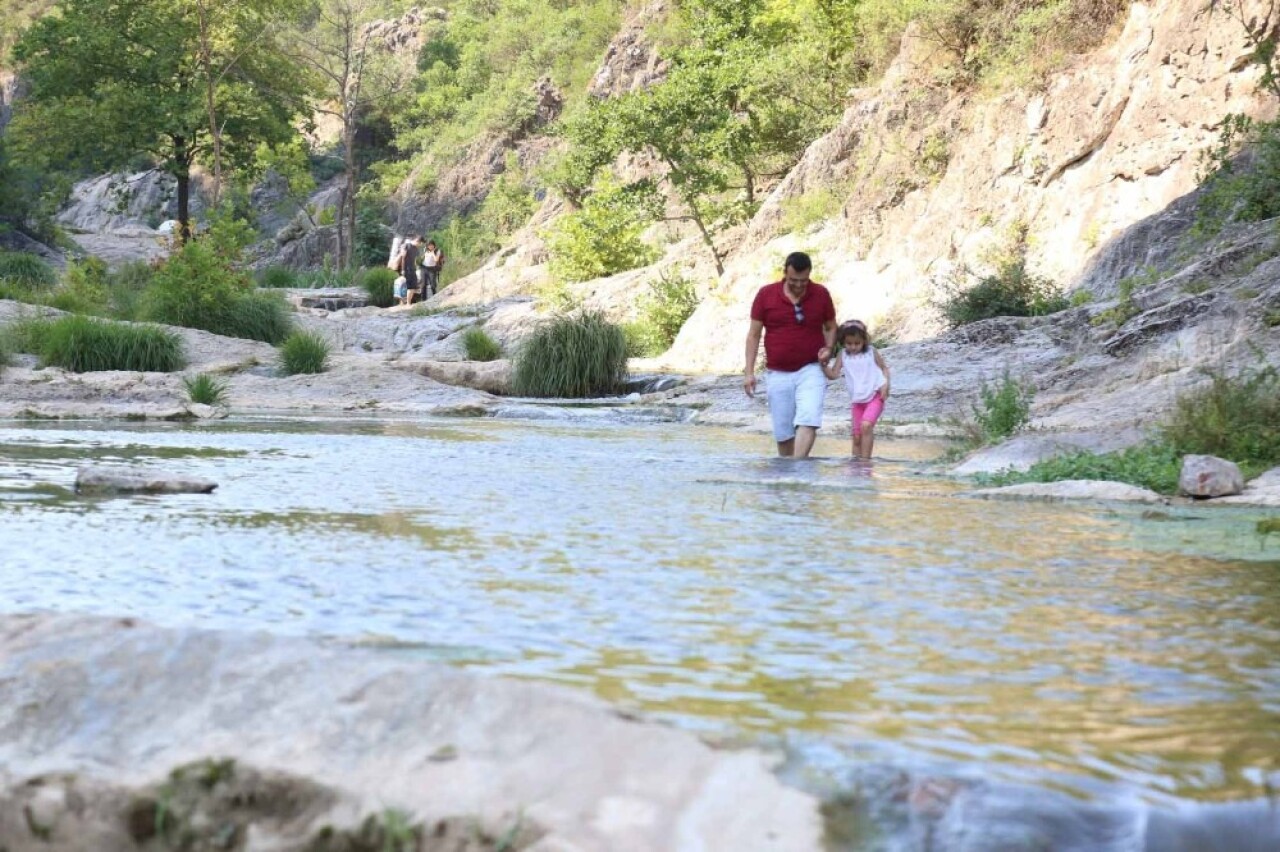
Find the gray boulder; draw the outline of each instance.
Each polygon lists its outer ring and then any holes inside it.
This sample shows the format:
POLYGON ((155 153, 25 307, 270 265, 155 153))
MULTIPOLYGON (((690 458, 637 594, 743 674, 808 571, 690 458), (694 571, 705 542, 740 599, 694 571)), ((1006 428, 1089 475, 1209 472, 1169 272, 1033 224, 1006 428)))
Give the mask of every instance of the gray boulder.
POLYGON ((218 485, 213 481, 166 472, 105 468, 81 468, 77 473, 75 488, 78 493, 87 494, 140 493, 153 494, 211 493, 218 485))
POLYGON ((1240 494, 1244 489, 1244 478, 1238 466, 1232 462, 1208 455, 1188 455, 1184 457, 1179 479, 1179 492, 1186 496, 1202 498, 1214 498, 1240 494))

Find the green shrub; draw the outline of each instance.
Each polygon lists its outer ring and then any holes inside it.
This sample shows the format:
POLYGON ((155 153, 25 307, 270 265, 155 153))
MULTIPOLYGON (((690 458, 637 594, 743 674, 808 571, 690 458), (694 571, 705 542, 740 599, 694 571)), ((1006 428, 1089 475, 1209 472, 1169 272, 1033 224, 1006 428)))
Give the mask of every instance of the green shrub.
POLYGON ((327 369, 330 352, 330 345, 326 339, 318 333, 298 330, 289 335, 279 347, 281 368, 285 375, 314 374, 323 372, 327 369))
POLYGON ((935 304, 949 328, 953 329, 980 320, 997 317, 1043 316, 1067 309, 1071 304, 1053 281, 1027 272, 1025 259, 1018 258, 1001 266, 996 273, 981 277, 975 285, 965 289, 962 275, 943 285, 942 292, 935 304))
POLYGON ((113 370, 150 372, 171 372, 181 369, 185 363, 181 338, 174 332, 153 326, 109 322, 81 316, 68 316, 53 320, 38 320, 25 323, 16 333, 23 341, 23 348, 38 355, 43 366, 57 366, 76 373, 113 370))
POLYGON ((397 299, 394 292, 394 282, 397 276, 396 272, 384 266, 376 266, 362 271, 360 278, 360 284, 369 296, 369 303, 380 308, 385 308, 397 304, 397 299))
POLYGON ((608 322, 600 314, 589 313, 573 317, 559 317, 538 328, 515 356, 514 386, 516 393, 528 396, 570 398, 588 397, 615 393, 626 379, 627 344, 622 329, 608 322))
POLYGON ((105 262, 98 258, 88 258, 83 261, 68 263, 63 285, 46 301, 50 306, 72 313, 103 315, 111 315, 109 274, 105 262))
POLYGON ((50 288, 57 282, 57 274, 53 267, 36 255, 24 252, 0 251, 0 280, 34 290, 50 288))
POLYGON ((646 358, 655 357, 665 352, 669 345, 664 342, 657 332, 654 326, 642 321, 627 322, 621 326, 626 343, 626 350, 629 358, 646 358))
POLYGON ((222 404, 225 400, 228 388, 226 382, 205 373, 201 373, 193 377, 189 376, 183 377, 183 385, 187 392, 189 400, 194 403, 216 406, 222 404))
POLYGON ((1202 159, 1202 189, 1197 204, 1195 230, 1200 235, 1213 235, 1231 221, 1259 221, 1280 215, 1280 120, 1257 121, 1241 114, 1231 114, 1224 119, 1218 145, 1202 159), (1239 158, 1242 150, 1250 154, 1246 159, 1239 158))
POLYGON ((1102 454, 1081 451, 1036 462, 1028 471, 1015 472, 1011 471, 989 476, 977 477, 980 483, 999 486, 1028 482, 1050 482, 1076 479, 1118 481, 1149 489, 1164 494, 1176 493, 1181 466, 1181 454, 1165 443, 1151 442, 1121 451, 1102 454))
POLYGON ((217 254, 212 246, 200 241, 187 244, 157 272, 143 298, 142 316, 151 321, 199 329, 222 335, 262 341, 276 345, 287 336, 292 326, 287 304, 277 291, 255 291, 247 276, 217 254))
POLYGON ((562 281, 585 281, 644 266, 658 258, 657 250, 641 241, 641 237, 648 224, 655 218, 650 195, 631 192, 610 182, 606 182, 586 199, 581 209, 560 218, 545 236, 549 255, 549 268, 553 276, 562 281))
POLYGON ((1208 372, 1209 382, 1204 386, 1181 395, 1176 401, 1172 412, 1161 430, 1161 438, 1177 452, 1185 454, 1208 454, 1228 459, 1248 468, 1257 469, 1280 465, 1280 371, 1271 366, 1249 369, 1236 376, 1229 376, 1221 372, 1208 372))
POLYGON ((266 289, 280 289, 297 287, 298 276, 293 270, 280 266, 270 266, 259 271, 257 275, 257 286, 266 289))
POLYGON ((465 331, 463 337, 463 344, 469 361, 493 361, 501 357, 502 353, 501 346, 482 328, 478 326, 472 326, 465 331))
POLYGON ((1030 415, 1030 407, 1034 394, 1032 388, 1016 380, 1006 371, 1000 381, 994 385, 983 380, 979 387, 980 401, 972 407, 973 423, 972 435, 978 443, 994 443, 1012 435, 1028 422, 1030 415))
POLYGON ((629 340, 633 346, 642 346, 646 354, 657 355, 669 348, 685 323, 697 308, 699 301, 694 283, 678 273, 665 268, 656 280, 650 282, 648 293, 639 299, 639 320, 630 326, 629 340))
POLYGON ((143 261, 132 261, 122 265, 108 274, 108 307, 110 315, 118 319, 135 320, 141 317, 144 295, 155 275, 155 268, 143 261))

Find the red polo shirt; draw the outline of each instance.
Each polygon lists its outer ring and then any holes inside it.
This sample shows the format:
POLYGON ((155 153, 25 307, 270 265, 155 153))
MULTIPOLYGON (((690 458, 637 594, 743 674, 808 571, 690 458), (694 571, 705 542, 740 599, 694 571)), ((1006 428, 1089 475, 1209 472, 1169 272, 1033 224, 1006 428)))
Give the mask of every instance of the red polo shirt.
POLYGON ((799 304, 804 320, 799 322, 793 303, 786 294, 784 281, 779 281, 764 286, 758 292, 751 308, 751 320, 763 322, 766 365, 770 370, 793 372, 818 361, 819 350, 827 343, 823 334, 823 325, 836 319, 834 305, 828 290, 821 285, 811 281, 799 304))

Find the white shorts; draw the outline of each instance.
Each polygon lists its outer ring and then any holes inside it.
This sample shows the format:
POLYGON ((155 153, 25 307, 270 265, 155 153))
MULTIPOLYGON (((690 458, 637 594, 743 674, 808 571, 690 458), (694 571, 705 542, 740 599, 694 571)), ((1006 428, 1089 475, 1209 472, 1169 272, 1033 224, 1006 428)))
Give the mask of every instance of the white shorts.
POLYGON ((766 386, 775 440, 781 442, 794 439, 797 425, 820 428, 827 380, 819 364, 815 362, 794 372, 766 371, 766 386))

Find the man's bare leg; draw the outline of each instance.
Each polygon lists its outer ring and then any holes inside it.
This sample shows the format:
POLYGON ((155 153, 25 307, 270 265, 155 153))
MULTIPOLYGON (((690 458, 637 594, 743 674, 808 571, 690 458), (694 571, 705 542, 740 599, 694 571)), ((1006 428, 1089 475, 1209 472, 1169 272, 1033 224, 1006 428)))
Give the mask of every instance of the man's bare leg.
POLYGON ((797 426, 797 432, 794 441, 794 456, 798 458, 808 458, 816 440, 817 429, 813 427, 803 426, 797 426))
POLYGON ((795 445, 795 438, 777 442, 778 454, 781 457, 790 457, 794 455, 795 445))

